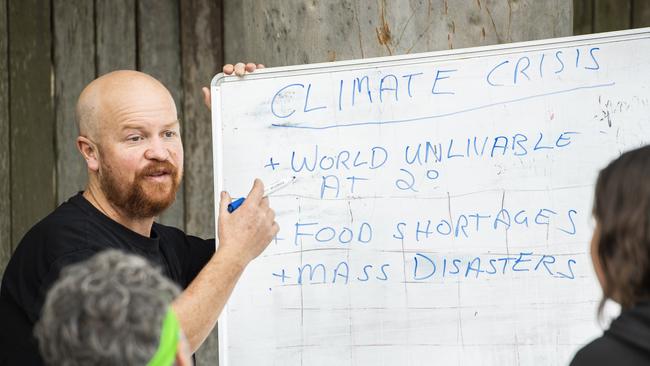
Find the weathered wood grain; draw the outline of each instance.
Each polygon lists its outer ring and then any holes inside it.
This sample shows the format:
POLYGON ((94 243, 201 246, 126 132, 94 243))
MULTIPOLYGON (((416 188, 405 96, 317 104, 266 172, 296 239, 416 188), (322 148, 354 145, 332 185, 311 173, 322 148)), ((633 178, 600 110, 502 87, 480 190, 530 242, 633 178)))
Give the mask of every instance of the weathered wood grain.
MULTIPOLYGON (((184 0, 180 2, 181 14, 181 34, 183 91, 184 139, 186 170, 185 177, 185 198, 186 226, 187 232, 204 237, 215 237, 215 223, 213 181, 211 120, 208 109, 204 106, 201 87, 209 85, 212 77, 221 70, 223 60, 222 27, 222 14, 221 1, 207 0, 184 0)), ((217 327, 215 329, 197 353, 197 364, 214 364, 218 362, 217 327)))
POLYGON ((222 64, 221 25, 221 10, 220 1, 194 0, 181 2, 181 29, 183 89, 184 95, 183 107, 184 121, 184 135, 186 170, 185 196, 186 206, 186 223, 188 232, 205 237, 214 236, 214 202, 212 160, 212 138, 210 114, 203 102, 201 87, 208 86, 213 76, 220 71, 222 64))
POLYGON ((54 118, 52 98, 51 41, 50 7, 48 2, 37 0, 10 0, 8 6, 9 58, 9 74, 10 98, 11 194, 12 242, 17 243, 31 226, 51 212, 55 205, 55 177, 54 118))
POLYGON ((594 0, 573 0, 574 10, 574 34, 577 35, 588 34, 593 33, 594 0))
POLYGON ((594 32, 602 32, 627 29, 630 28, 631 18, 631 0, 595 0, 594 26, 593 29, 594 32))
POLYGON ((137 65, 136 54, 136 4, 135 0, 95 0, 96 28, 96 63, 97 77, 111 71, 122 69, 136 69, 137 65))
POLYGON ((252 60, 274 66, 392 55, 566 36, 572 34, 573 8, 571 2, 560 0, 539 1, 531 0, 509 1, 505 0, 445 1, 377 1, 343 0, 320 2, 304 0, 288 2, 279 0, 256 2, 252 0, 224 0, 224 49, 225 61, 252 60))
POLYGON ((93 1, 56 0, 53 3, 54 40, 53 44, 54 60, 54 84, 55 98, 54 102, 56 123, 56 159, 57 177, 56 182, 57 202, 60 204, 79 191, 84 189, 87 179, 86 165, 76 147, 75 141, 78 134, 78 129, 75 122, 75 106, 79 95, 83 89, 95 76, 95 56, 94 23, 93 16, 94 8, 93 1))
POLYGON ((650 1, 646 0, 633 0, 632 7, 632 22, 631 27, 633 28, 646 27, 650 26, 650 1))
POLYGON ((7 6, 6 0, 0 0, 0 274, 4 273, 4 269, 10 258, 12 251, 11 226, 11 199, 10 134, 9 111, 8 59, 7 6))

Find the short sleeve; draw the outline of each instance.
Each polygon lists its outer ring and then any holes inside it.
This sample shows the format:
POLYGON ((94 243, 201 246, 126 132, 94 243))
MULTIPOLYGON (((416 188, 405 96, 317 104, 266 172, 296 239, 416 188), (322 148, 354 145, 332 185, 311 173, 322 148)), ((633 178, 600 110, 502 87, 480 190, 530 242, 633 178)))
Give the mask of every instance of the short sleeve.
POLYGON ((184 287, 187 287, 194 279, 212 257, 215 252, 215 239, 203 239, 193 236, 188 235, 185 240, 186 244, 187 253, 183 269, 185 282, 184 287))

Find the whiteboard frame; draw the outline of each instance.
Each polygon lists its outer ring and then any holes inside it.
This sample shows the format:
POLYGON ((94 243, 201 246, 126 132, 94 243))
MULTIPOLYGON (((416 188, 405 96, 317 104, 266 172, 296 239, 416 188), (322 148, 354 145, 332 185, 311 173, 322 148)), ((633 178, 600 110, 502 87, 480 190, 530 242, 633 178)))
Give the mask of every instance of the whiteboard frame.
MULTIPOLYGON (((211 85, 211 104, 213 145, 213 177, 215 197, 215 228, 218 228, 218 220, 220 200, 220 193, 223 189, 223 122, 221 118, 221 85, 228 83, 266 79, 287 76, 300 76, 316 74, 327 72, 342 72, 354 70, 366 70, 381 67, 412 65, 434 62, 454 61, 459 60, 500 55, 508 55, 530 51, 542 51, 551 49, 609 43, 650 38, 650 27, 627 30, 538 40, 459 49, 362 59, 268 68, 260 69, 243 77, 219 73, 212 78, 211 85)), ((219 366, 230 366, 228 362, 228 349, 227 316, 228 304, 226 303, 218 319, 218 328, 219 366)), ((215 244, 218 249, 218 237, 215 244)))

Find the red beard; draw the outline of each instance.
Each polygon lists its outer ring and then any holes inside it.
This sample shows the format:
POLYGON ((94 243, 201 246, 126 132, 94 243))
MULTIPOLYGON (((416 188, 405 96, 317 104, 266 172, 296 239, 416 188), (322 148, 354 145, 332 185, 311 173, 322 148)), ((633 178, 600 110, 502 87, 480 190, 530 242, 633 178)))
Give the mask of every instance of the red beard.
POLYGON ((103 163, 100 170, 99 179, 101 188, 106 197, 111 203, 119 208, 126 214, 133 218, 149 218, 157 216, 170 206, 175 200, 176 194, 180 185, 180 178, 178 169, 168 161, 152 163, 137 173, 132 183, 125 183, 116 180, 112 167, 103 163), (152 181, 150 176, 165 175, 169 177, 161 182, 152 181))

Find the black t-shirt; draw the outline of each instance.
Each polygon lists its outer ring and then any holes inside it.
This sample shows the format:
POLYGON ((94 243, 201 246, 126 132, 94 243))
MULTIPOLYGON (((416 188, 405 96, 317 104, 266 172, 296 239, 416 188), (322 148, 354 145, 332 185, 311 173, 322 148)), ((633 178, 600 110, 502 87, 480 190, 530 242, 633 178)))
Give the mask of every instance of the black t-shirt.
POLYGON ((61 269, 67 265, 82 261, 101 251, 112 248, 139 255, 161 269, 165 275, 183 288, 187 287, 211 257, 215 249, 215 242, 187 235, 178 229, 154 223, 149 237, 141 236, 107 217, 93 206, 79 193, 61 205, 53 212, 29 230, 19 244, 5 270, 0 291, 0 365, 41 365, 36 339, 32 336, 33 326, 39 317, 47 291, 57 278, 61 269))

